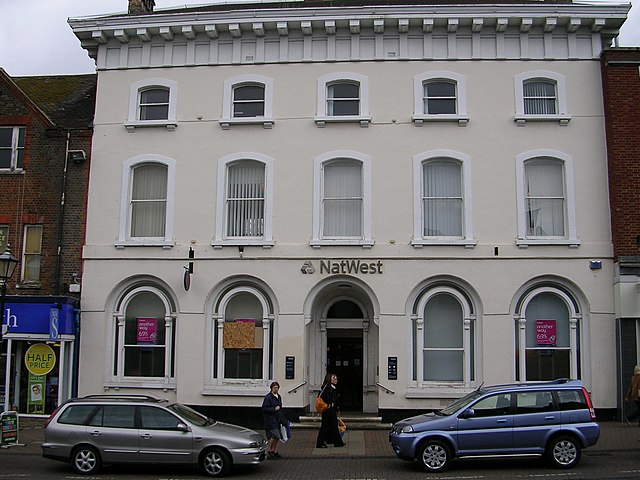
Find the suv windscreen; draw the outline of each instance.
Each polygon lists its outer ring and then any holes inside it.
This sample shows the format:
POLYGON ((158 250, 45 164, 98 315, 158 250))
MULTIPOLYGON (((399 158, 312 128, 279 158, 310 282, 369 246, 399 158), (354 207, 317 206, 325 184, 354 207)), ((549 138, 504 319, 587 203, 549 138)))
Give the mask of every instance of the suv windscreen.
POLYGON ((437 412, 438 415, 442 415, 446 416, 451 415, 458 411, 462 407, 472 402, 483 394, 478 391, 474 391, 459 399, 447 407, 437 412))

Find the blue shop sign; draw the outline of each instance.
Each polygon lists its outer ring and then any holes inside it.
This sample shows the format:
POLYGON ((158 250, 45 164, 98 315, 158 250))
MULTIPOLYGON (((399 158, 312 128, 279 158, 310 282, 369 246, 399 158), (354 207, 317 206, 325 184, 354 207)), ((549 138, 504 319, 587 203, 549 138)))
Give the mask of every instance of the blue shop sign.
POLYGON ((74 323, 75 313, 74 305, 63 303, 15 303, 7 302, 5 305, 4 322, 8 327, 8 334, 43 334, 50 335, 52 340, 59 339, 59 335, 75 335, 74 323))

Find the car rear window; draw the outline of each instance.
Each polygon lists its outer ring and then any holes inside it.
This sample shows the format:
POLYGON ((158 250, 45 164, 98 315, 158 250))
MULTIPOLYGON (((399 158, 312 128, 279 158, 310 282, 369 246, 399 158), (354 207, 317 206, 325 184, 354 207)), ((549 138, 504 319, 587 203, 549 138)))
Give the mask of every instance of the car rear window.
POLYGON ((57 421, 57 422, 62 424, 81 425, 86 424, 88 418, 95 409, 95 405, 71 405, 63 411, 57 421))
POLYGON ((579 390, 559 390, 555 392, 557 396, 560 409, 564 411, 569 410, 584 409, 588 409, 587 401, 581 389, 579 390))

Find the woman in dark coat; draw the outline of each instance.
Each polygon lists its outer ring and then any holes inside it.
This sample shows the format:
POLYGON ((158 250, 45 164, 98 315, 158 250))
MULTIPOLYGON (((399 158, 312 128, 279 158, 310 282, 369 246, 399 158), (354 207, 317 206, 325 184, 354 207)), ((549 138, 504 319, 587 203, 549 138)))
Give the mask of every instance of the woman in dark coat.
POLYGON ((280 385, 276 382, 272 382, 270 386, 270 392, 264 398, 262 408, 265 430, 268 441, 268 449, 267 456, 272 459, 281 458, 281 455, 277 452, 279 445, 279 441, 282 437, 280 427, 280 420, 282 416, 282 399, 279 393, 280 385))
POLYGON ((327 404, 330 407, 322 413, 322 419, 316 442, 316 448, 327 448, 327 444, 332 444, 336 447, 341 447, 345 445, 340 435, 337 415, 338 403, 338 398, 336 386, 338 380, 336 374, 327 374, 321 388, 320 395, 327 404))

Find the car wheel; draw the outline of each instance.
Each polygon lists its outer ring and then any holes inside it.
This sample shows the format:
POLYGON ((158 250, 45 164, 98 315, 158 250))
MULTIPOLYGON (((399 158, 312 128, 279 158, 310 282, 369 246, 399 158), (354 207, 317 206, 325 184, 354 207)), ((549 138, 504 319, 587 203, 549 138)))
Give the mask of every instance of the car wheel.
POLYGON ((451 457, 450 451, 446 444, 437 440, 430 440, 423 444, 419 449, 418 460, 421 466, 425 471, 432 472, 439 472, 445 470, 449 465, 451 457))
POLYGON ((581 449, 574 437, 568 436, 561 436, 552 439, 548 446, 547 452, 548 458, 552 464, 554 466, 558 468, 572 468, 577 464, 581 456, 581 449))
POLYGON ((84 475, 88 475, 96 473, 101 467, 101 459, 97 450, 91 446, 80 446, 73 450, 71 457, 71 463, 74 470, 78 473, 84 475))
POLYGON ((213 477, 220 477, 228 474, 231 469, 232 463, 231 458, 227 452, 218 448, 211 448, 200 455, 200 468, 205 475, 213 477))

